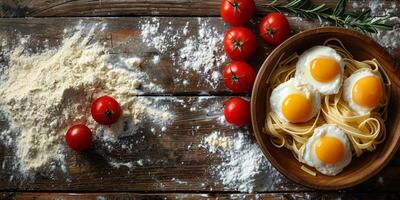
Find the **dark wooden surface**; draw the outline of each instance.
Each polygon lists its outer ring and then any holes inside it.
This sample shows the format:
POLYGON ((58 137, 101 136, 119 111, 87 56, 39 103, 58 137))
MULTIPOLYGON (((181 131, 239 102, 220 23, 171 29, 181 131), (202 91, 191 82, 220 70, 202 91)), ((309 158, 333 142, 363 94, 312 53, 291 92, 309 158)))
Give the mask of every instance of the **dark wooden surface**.
POLYGON ((298 199, 321 199, 332 200, 341 198, 342 199, 372 199, 376 200, 381 199, 391 199, 395 200, 400 198, 400 193, 366 193, 361 193, 353 192, 355 193, 344 192, 334 193, 332 192, 323 194, 315 192, 296 192, 288 193, 271 193, 249 194, 231 194, 199 193, 188 193, 184 194, 180 193, 172 193, 168 194, 162 193, 147 194, 139 193, 83 193, 79 194, 73 193, 3 193, 3 197, 8 198, 14 198, 18 200, 51 200, 55 199, 72 200, 101 200, 105 199, 110 200, 147 199, 152 200, 171 199, 216 200, 226 200, 230 199, 245 200, 261 199, 266 200, 298 199))
MULTIPOLYGON (((176 114, 176 119, 165 132, 159 135, 150 131, 151 123, 140 129, 146 138, 133 152, 117 148, 109 152, 104 144, 98 143, 84 155, 68 154, 67 159, 69 173, 68 178, 62 175, 54 177, 38 176, 33 180, 10 179, 13 174, 8 164, 0 172, 0 191, 3 199, 95 199, 100 196, 109 199, 209 199, 256 199, 295 199, 299 198, 316 199, 322 198, 333 199, 338 197, 356 199, 398 199, 400 190, 400 152, 376 177, 354 188, 339 192, 329 192, 317 191, 295 184, 280 176, 280 182, 270 176, 276 172, 273 168, 262 176, 270 186, 257 191, 261 194, 241 194, 237 191, 225 188, 217 178, 209 173, 209 166, 218 165, 221 161, 216 154, 210 154, 199 146, 205 136, 216 130, 224 132, 226 136, 232 136, 239 131, 248 131, 250 127, 236 128, 219 122, 223 103, 229 96, 238 95, 229 93, 221 83, 215 88, 205 83, 203 77, 195 73, 182 76, 191 81, 188 86, 173 83, 174 78, 182 75, 176 72, 173 64, 168 55, 162 55, 154 49, 148 47, 141 42, 138 23, 148 18, 138 17, 92 17, 90 16, 174 15, 183 17, 161 17, 161 23, 171 22, 173 28, 181 28, 189 21, 189 35, 196 32, 198 19, 190 16, 200 16, 212 26, 223 32, 229 27, 218 17, 212 17, 218 15, 219 0, 207 1, 59 1, 49 0, 45 1, 3 0, 0 4, 0 17, 53 17, 51 18, 0 18, 0 37, 5 38, 12 44, 22 35, 30 35, 38 42, 31 45, 40 48, 47 39, 50 46, 57 46, 62 38, 63 29, 74 26, 80 21, 88 25, 100 22, 107 24, 107 30, 97 33, 97 39, 105 42, 111 53, 117 55, 136 55, 144 58, 142 69, 152 78, 158 79, 155 83, 160 85, 166 90, 160 94, 146 90, 143 97, 151 100, 163 98, 165 102, 176 114), (149 159, 153 161, 131 169, 126 168, 114 169, 107 163, 111 160, 123 162, 136 161, 140 159, 149 159), (161 62, 155 66, 150 64, 151 57, 158 54, 161 56, 161 62), (189 109, 200 102, 202 108, 208 108, 211 112, 189 109), (83 16, 85 17, 63 18, 66 16, 83 16), (173 97, 164 97, 159 95, 168 95, 173 97)), ((289 19, 293 33, 320 26, 318 22, 303 20, 291 15, 289 19)), ((274 48, 260 41, 257 53, 250 61, 255 68, 259 68, 262 62, 274 48)), ((382 4, 375 14, 383 15, 385 9, 391 9, 392 1, 375 1, 382 4)), ((5 148, 0 147, 0 163, 12 157, 5 148)), ((356 0, 359 6, 353 8, 351 3, 347 4, 348 9, 362 9, 368 6, 368 2, 356 0)), ((265 1, 257 1, 258 13, 265 13, 265 1)), ((121 138, 122 143, 129 143, 138 139, 135 135, 121 138)), ((390 50, 399 63, 400 48, 390 50)), ((335 1, 327 0, 313 1, 333 5, 335 1)), ((399 8, 391 14, 399 16, 399 8)), ((254 29, 257 25, 251 24, 249 26, 254 29)), ((172 52, 182 47, 178 45, 172 52)))
MULTIPOLYGON (((219 7, 221 0, 210 0, 206 1, 200 0, 193 0, 189 1, 179 0, 126 0, 122 1, 118 0, 78 0, 74 1, 44 0, 1 0, 4 2, 0 7, 0 16, 7 17, 39 17, 82 16, 126 16, 133 15, 180 16, 219 16, 219 7)), ((381 15, 391 8, 393 1, 383 0, 373 1, 378 5, 374 13, 376 15, 381 15)), ((370 1, 360 0, 353 0, 348 3, 346 9, 357 10, 361 10, 368 7, 370 1), (353 6, 353 2, 357 2, 357 6, 353 6)), ((257 10, 257 14, 265 14, 268 10, 268 3, 272 1, 256 0, 257 10)), ((328 5, 334 6, 337 1, 331 0, 311 0, 317 4, 324 3, 328 5)), ((400 9, 392 11, 392 15, 399 15, 400 9)))

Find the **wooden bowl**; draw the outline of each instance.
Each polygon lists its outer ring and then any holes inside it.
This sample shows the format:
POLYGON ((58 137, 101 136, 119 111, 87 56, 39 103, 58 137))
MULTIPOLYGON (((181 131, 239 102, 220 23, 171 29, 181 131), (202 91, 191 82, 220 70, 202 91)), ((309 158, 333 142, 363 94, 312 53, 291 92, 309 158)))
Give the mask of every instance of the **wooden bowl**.
POLYGON ((295 182, 311 188, 330 190, 347 188, 358 184, 368 179, 376 174, 388 163, 395 153, 399 146, 400 130, 400 91, 400 80, 399 78, 400 70, 396 71, 394 59, 377 43, 372 39, 360 33, 342 28, 332 27, 325 27, 305 31, 297 34, 288 39, 280 45, 270 54, 261 67, 256 78, 251 99, 251 112, 252 124, 255 136, 262 150, 273 166, 289 179, 295 182), (354 157, 351 163, 342 172, 335 176, 326 176, 317 172, 317 176, 313 176, 300 169, 302 164, 296 160, 290 151, 285 148, 278 148, 273 146, 268 135, 262 132, 267 112, 267 105, 269 97, 267 98, 268 77, 272 71, 275 64, 283 53, 290 55, 295 52, 300 53, 313 46, 318 45, 322 45, 325 40, 334 37, 340 39, 347 48, 357 60, 362 60, 376 58, 381 64, 392 82, 391 99, 389 106, 389 116, 386 122, 387 133, 387 137, 383 143, 378 145, 375 151, 365 153, 358 158, 354 157))

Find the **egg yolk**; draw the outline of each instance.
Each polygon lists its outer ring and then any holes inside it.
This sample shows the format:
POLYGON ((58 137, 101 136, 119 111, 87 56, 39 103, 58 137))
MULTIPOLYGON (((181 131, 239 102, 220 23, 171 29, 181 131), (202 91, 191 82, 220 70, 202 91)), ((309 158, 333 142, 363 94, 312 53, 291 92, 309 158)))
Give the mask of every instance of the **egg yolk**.
POLYGON ((321 161, 328 164, 332 164, 336 163, 342 159, 343 159, 344 155, 344 146, 342 142, 338 139, 334 137, 329 136, 325 136, 321 138, 320 138, 317 144, 316 145, 315 150, 316 154, 320 161, 321 161))
POLYGON ((354 102, 361 106, 365 107, 372 108, 377 106, 381 100, 383 96, 383 87, 381 82, 380 79, 374 76, 367 76, 358 80, 354 85, 352 91, 352 98, 354 102))
POLYGON ((314 59, 311 63, 311 74, 314 79, 320 82, 329 82, 335 79, 335 78, 340 72, 340 67, 338 62, 333 58, 325 56, 324 56, 314 59))
POLYGON ((313 107, 312 101, 302 94, 298 94, 294 93, 296 94, 291 94, 289 95, 283 100, 282 105, 282 110, 283 114, 288 121, 292 123, 299 123, 306 122, 312 113, 313 107))

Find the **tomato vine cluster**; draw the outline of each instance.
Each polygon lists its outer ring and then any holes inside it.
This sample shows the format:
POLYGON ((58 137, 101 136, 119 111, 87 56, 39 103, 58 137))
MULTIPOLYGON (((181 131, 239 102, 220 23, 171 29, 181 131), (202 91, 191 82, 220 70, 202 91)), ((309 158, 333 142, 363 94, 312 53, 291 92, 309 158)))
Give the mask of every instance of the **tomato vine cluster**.
MULTIPOLYGON (((221 6, 220 11, 222 19, 227 23, 234 26, 228 30, 225 34, 223 43, 225 52, 232 62, 224 68, 223 74, 225 86, 233 92, 243 93, 247 92, 251 92, 255 79, 256 73, 252 66, 246 62, 249 58, 255 54, 257 47, 257 41, 253 32, 248 28, 244 26, 255 15, 256 7, 254 0, 223 0, 221 6)), ((287 18, 281 13, 277 12, 273 12, 266 15, 261 21, 258 28, 260 37, 268 43, 272 45, 278 45, 288 38, 289 34, 289 24, 287 18)), ((247 125, 250 121, 250 102, 242 98, 236 97, 227 101, 224 112, 225 118, 228 122, 238 126, 247 125)))

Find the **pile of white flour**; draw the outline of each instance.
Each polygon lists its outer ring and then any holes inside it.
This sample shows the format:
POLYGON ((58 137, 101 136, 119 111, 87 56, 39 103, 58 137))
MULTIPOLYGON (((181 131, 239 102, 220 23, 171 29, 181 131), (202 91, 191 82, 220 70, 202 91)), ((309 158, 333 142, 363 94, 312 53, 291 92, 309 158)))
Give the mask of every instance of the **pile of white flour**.
POLYGON ((22 39, 20 44, 6 55, 9 63, 5 72, 5 80, 0 83, 0 107, 9 121, 11 131, 3 132, 2 135, 11 133, 18 134, 16 152, 21 173, 27 174, 48 168, 51 162, 58 159, 64 159, 61 152, 65 144, 63 137, 69 126, 78 123, 86 123, 95 135, 100 131, 112 134, 118 134, 128 122, 134 126, 139 125, 143 117, 149 117, 160 123, 170 121, 173 117, 172 113, 155 108, 150 101, 145 98, 138 98, 134 96, 139 87, 151 90, 154 84, 148 83, 147 75, 135 68, 141 63, 141 58, 122 59, 120 65, 114 65, 109 62, 110 58, 103 46, 92 41, 96 27, 91 28, 89 32, 82 27, 76 27, 73 33, 66 34, 59 48, 45 50, 40 53, 29 53, 26 47, 30 40, 26 38, 22 39), (92 100, 102 95, 109 95, 114 97, 121 105, 123 112, 122 119, 110 127, 100 126, 93 121, 90 115, 90 107, 92 100), (131 66, 117 67, 124 64, 131 66))

